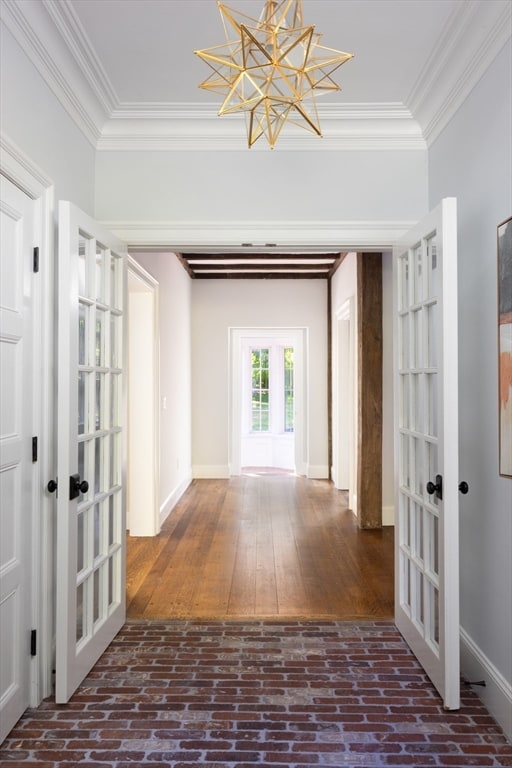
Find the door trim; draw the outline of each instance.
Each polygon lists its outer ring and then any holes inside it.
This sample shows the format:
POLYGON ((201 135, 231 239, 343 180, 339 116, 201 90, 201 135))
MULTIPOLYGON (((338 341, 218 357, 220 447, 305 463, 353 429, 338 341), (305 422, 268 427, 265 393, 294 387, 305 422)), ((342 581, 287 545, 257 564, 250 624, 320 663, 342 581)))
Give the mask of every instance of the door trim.
MULTIPOLYGON (((146 465, 146 469, 142 474, 145 485, 151 482, 152 512, 151 519, 147 523, 139 524, 134 528, 137 532, 130 535, 145 536, 156 536, 160 530, 159 477, 160 457, 160 416, 159 405, 160 401, 159 370, 159 310, 158 306, 159 296, 159 285, 157 280, 148 272, 132 257, 128 256, 127 262, 128 278, 128 307, 127 332, 129 349, 127 371, 128 412, 127 425, 127 475, 128 479, 127 496, 127 529, 133 521, 130 515, 130 495, 129 490, 134 473, 134 469, 130 455, 131 436, 130 417, 130 392, 133 388, 133 378, 130 360, 130 354, 132 350, 131 337, 130 300, 132 292, 130 288, 130 277, 134 278, 141 284, 143 293, 149 299, 151 305, 147 314, 151 313, 151 319, 147 326, 151 325, 151 353, 152 361, 151 380, 148 387, 151 391, 152 402, 145 413, 145 420, 150 422, 149 429, 151 433, 149 440, 151 444, 150 456, 145 459, 153 465, 146 465)), ((137 400, 140 404, 140 392, 137 400)))
POLYGON ((357 510, 356 479, 355 474, 357 450, 355 414, 357 410, 357 400, 355 396, 357 392, 355 351, 356 338, 355 307, 355 299, 353 295, 345 301, 335 314, 334 339, 334 386, 333 409, 333 478, 336 489, 349 491, 349 506, 357 510))
POLYGON ((34 491, 30 525, 32 563, 33 567, 30 590, 32 625, 37 631, 37 656, 27 658, 30 665, 30 706, 36 706, 52 692, 52 675, 54 650, 53 603, 54 584, 53 577, 53 529, 52 524, 54 500, 45 490, 47 480, 55 475, 54 393, 52 373, 55 364, 54 325, 53 311, 54 303, 54 223, 55 214, 53 181, 2 132, 0 136, 1 173, 36 202, 35 223, 35 234, 39 244, 39 280, 33 280, 33 308, 34 370, 39 371, 38 388, 33 393, 33 434, 38 436, 38 461, 34 466, 34 491))

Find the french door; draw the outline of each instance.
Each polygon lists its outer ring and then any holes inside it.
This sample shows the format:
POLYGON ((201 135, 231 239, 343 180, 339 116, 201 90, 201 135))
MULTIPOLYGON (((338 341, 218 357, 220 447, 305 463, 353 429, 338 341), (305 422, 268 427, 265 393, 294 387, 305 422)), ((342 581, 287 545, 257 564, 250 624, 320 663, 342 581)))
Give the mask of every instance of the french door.
POLYGON ((57 594, 56 617, 56 701, 66 702, 125 621, 125 509, 124 478, 125 454, 123 428, 125 421, 125 387, 124 376, 125 354, 126 250, 123 244, 69 202, 59 202, 59 253, 58 270, 59 292, 58 323, 58 477, 50 489, 57 490, 57 594))
POLYGON ((459 659, 458 411, 457 294, 457 265, 456 200, 448 197, 394 248, 395 428, 396 479, 395 485, 396 534, 395 539, 395 622, 442 697, 446 709, 458 709, 460 696, 459 659))

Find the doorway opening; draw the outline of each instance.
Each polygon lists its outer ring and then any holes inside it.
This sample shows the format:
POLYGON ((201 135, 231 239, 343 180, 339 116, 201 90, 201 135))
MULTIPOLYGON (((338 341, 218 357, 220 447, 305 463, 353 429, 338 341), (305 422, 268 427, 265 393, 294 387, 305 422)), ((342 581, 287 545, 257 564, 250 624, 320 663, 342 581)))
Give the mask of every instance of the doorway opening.
POLYGON ((230 475, 237 475, 249 471, 256 474, 281 472, 305 475, 307 471, 306 365, 306 350, 307 328, 230 328, 230 444, 229 457, 230 475))

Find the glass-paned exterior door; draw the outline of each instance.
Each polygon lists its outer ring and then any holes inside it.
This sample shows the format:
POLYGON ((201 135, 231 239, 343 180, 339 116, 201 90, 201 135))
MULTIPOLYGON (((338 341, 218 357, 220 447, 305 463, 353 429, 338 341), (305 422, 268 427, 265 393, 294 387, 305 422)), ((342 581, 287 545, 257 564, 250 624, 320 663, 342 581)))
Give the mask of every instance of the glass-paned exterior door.
POLYGON ((459 706, 458 486, 457 283, 456 204, 455 199, 446 199, 398 245, 394 255, 395 305, 395 448, 396 472, 395 503, 397 527, 395 536, 396 568, 395 615, 397 625, 442 696, 446 708, 453 709, 459 706))
POLYGON ((60 202, 59 207, 59 325, 58 423, 57 584, 56 697, 59 702, 66 701, 123 624, 125 616, 125 553, 124 442, 125 404, 124 389, 126 278, 126 254, 124 245, 70 203, 60 202))

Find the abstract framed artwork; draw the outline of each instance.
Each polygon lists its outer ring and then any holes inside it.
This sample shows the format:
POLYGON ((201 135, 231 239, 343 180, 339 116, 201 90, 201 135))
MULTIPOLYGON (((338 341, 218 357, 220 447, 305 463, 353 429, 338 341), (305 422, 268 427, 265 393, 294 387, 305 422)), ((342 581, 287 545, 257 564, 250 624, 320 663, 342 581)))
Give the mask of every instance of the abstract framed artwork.
POLYGON ((499 390, 499 475, 512 478, 512 216, 498 225, 497 232, 498 278, 498 330, 499 390))

